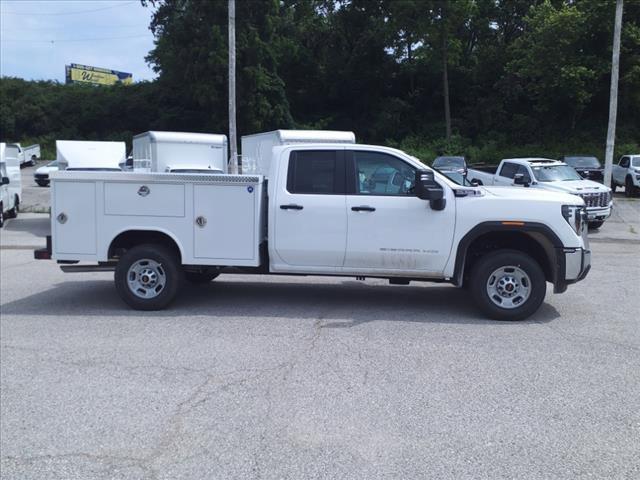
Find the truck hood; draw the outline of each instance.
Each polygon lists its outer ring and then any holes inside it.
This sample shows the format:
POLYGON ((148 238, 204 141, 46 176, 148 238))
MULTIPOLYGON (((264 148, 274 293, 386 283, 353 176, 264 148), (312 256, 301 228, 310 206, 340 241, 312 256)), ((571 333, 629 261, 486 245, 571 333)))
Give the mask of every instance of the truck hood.
POLYGON ((539 182, 538 187, 547 190, 552 190, 560 192, 564 192, 577 195, 585 193, 593 193, 606 192, 610 190, 609 188, 597 182, 589 180, 573 180, 569 181, 547 182, 539 182))
POLYGON ((504 186, 485 186, 481 188, 489 195, 500 197, 505 199, 524 200, 547 202, 570 205, 582 205, 583 201, 574 195, 562 191, 554 192, 532 188, 504 186))

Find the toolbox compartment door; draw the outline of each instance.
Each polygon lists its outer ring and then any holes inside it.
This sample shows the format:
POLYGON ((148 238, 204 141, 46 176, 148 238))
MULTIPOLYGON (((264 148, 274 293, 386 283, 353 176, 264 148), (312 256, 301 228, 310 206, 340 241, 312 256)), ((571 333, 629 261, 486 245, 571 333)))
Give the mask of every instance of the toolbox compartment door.
POLYGON ((54 253, 59 254, 74 254, 91 255, 96 254, 96 242, 97 238, 96 229, 96 182, 77 182, 54 182, 54 211, 52 220, 54 227, 54 253))

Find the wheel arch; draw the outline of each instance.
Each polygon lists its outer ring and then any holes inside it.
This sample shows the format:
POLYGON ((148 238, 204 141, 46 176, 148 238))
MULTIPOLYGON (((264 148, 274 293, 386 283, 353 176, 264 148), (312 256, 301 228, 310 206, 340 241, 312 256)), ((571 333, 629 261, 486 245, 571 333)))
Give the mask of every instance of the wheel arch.
POLYGON ((107 258, 112 259, 120 256, 125 251, 135 246, 145 244, 159 244, 167 247, 174 251, 178 256, 179 264, 184 257, 184 252, 180 243, 173 233, 162 229, 135 228, 121 231, 113 238, 109 245, 107 252, 107 258))
POLYGON ((563 246, 559 238, 550 228, 543 224, 531 222, 525 222, 521 225, 513 225, 517 222, 485 222, 478 225, 468 232, 459 243, 457 248, 454 272, 454 284, 460 286, 464 284, 474 263, 486 253, 500 249, 518 250, 530 256, 539 263, 545 275, 546 280, 558 285, 564 277, 564 255, 557 254, 563 246))

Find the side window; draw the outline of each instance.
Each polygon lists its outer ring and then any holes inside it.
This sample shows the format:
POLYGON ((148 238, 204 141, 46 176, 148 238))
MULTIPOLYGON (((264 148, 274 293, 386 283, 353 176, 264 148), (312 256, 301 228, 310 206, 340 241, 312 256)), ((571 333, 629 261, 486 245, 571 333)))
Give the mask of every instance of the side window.
POLYGON ((627 156, 623 157, 622 158, 620 162, 620 166, 624 168, 628 168, 629 166, 629 157, 625 157, 627 156))
POLYGON ((507 178, 513 179, 517 171, 518 167, 518 165, 513 163, 505 162, 507 163, 504 163, 499 174, 499 176, 501 176, 507 178))
POLYGON ((289 160, 287 183, 287 189, 290 193, 301 194, 344 194, 344 166, 343 162, 338 162, 337 151, 326 150, 328 151, 293 151, 289 160), (339 164, 342 164, 342 172, 340 172, 339 164))
POLYGON ((518 165, 515 174, 521 174, 523 175, 525 180, 527 180, 531 181, 530 175, 528 169, 523 165, 518 165))
POLYGON ((416 169, 399 158, 384 153, 365 151, 353 151, 355 171, 355 193, 362 195, 414 195, 414 190, 416 169))

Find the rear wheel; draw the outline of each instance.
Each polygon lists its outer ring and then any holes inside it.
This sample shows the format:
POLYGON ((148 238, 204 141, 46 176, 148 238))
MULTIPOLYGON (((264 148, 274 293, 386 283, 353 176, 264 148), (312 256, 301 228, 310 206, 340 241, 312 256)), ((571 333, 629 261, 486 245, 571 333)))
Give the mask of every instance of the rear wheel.
POLYGON ((513 250, 500 250, 482 257, 474 267, 470 279, 472 296, 479 307, 488 317, 498 320, 522 320, 536 312, 544 299, 546 292, 546 282, 544 274, 539 264, 533 259, 524 253, 513 250))
POLYGON ((4 224, 4 208, 1 202, 0 205, 0 228, 2 228, 4 224))
POLYGON ((613 176, 612 174, 611 181, 611 185, 612 193, 615 193, 616 191, 617 186, 614 180, 613 176))
POLYGON ((210 282, 219 276, 218 270, 206 269, 199 271, 186 271, 184 275, 186 280, 191 283, 196 284, 205 284, 210 282))
POLYGON ((115 272, 115 285, 119 295, 128 305, 137 310, 159 310, 165 308, 174 300, 182 278, 182 271, 179 267, 177 256, 170 250, 160 245, 148 244, 134 247, 126 252, 118 262, 115 272))
POLYGON ((35 182, 41 187, 47 187, 49 184, 49 182, 45 181, 39 181, 35 182))

